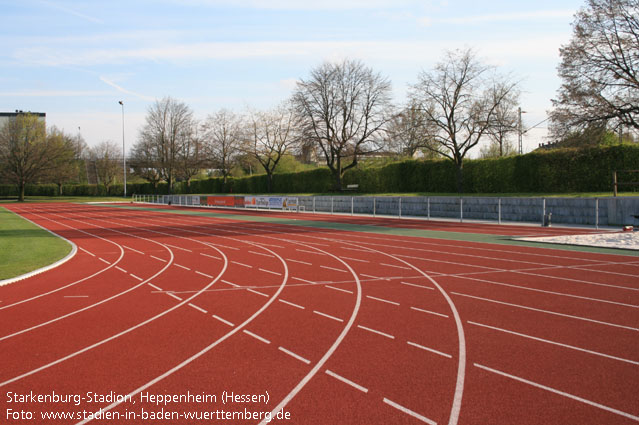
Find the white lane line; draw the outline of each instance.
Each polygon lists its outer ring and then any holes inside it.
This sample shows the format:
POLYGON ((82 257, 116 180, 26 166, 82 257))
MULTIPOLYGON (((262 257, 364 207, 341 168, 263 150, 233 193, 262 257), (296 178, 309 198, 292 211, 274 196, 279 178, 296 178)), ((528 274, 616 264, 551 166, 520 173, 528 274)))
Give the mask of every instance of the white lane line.
POLYGON ((341 256, 340 258, 345 260, 356 261, 356 262, 369 263, 369 261, 367 260, 353 258, 349 257, 341 256))
POLYGON ((200 253, 200 255, 210 258, 218 260, 222 260, 222 258, 215 256, 203 253, 200 253))
POLYGON ((184 300, 183 299, 174 294, 170 292, 166 292, 167 295, 172 297, 180 301, 184 300))
POLYGON ((107 264, 112 264, 110 263, 106 260, 100 257, 98 257, 99 260, 107 264))
POLYGON ((594 407, 637 421, 639 421, 639 417, 604 405, 552 388, 526 379, 503 372, 489 367, 474 363, 474 366, 489 372, 521 382, 532 386, 541 389, 575 400, 594 407))
POLYGON ((155 256, 154 255, 150 255, 151 258, 164 262, 166 262, 166 260, 155 256))
POLYGON ((90 296, 86 295, 77 295, 73 296, 64 296, 64 298, 87 298, 90 296))
POLYGON ((173 262, 174 266, 179 267, 183 269, 188 270, 190 271, 191 269, 185 266, 175 263, 174 264, 173 262))
POLYGON ((394 305, 399 306, 400 304, 396 302, 387 300, 380 298, 375 297, 373 296, 367 295, 366 297, 370 299, 386 303, 394 305))
POLYGON ((125 248, 140 254, 144 255, 144 253, 135 249, 132 248, 125 245, 121 245, 125 248))
POLYGON ((291 259, 287 258, 286 261, 289 262, 299 263, 302 264, 312 266, 312 263, 310 263, 303 261, 291 259))
POLYGON ((316 282, 311 281, 296 277, 292 277, 290 278, 296 280, 314 285, 318 283, 316 282))
POLYGON ((289 355, 294 358, 307 364, 310 364, 310 360, 307 359, 295 353, 280 346, 281 347, 278 347, 279 350, 289 355))
POLYGON ((282 299, 279 299, 279 301, 285 304, 301 309, 305 309, 306 308, 302 306, 282 299))
POLYGON ((276 258, 272 256, 272 255, 264 253, 252 251, 250 249, 248 252, 253 254, 267 257, 274 258, 276 258))
POLYGON ((150 286, 155 289, 159 291, 164 291, 161 288, 151 283, 146 283, 150 286))
POLYGON ((358 325, 358 328, 377 334, 388 338, 390 339, 394 339, 396 338, 392 335, 373 329, 360 325, 358 325))
POLYGON ((221 244, 208 242, 208 244, 215 246, 221 247, 234 250, 239 250, 240 248, 224 245, 221 244))
POLYGON ((338 318, 315 310, 312 312, 314 313, 325 317, 336 321, 343 322, 343 319, 338 318))
POLYGON ((140 281, 141 281, 145 280, 131 273, 129 273, 130 276, 140 281))
POLYGON ((259 268, 258 269, 258 270, 264 272, 280 276, 282 275, 282 273, 276 272, 270 270, 259 268))
POLYGON ((390 279, 382 277, 375 276, 366 274, 363 274, 362 272, 361 276, 370 278, 376 280, 390 280, 390 279))
POLYGON ((356 251, 360 252, 364 252, 370 254, 371 252, 371 250, 365 249, 356 248, 348 247, 340 247, 341 249, 346 250, 356 251))
POLYGON ((408 267, 395 265, 384 263, 380 263, 380 265, 390 267, 402 269, 407 270, 411 270, 413 269, 408 267))
POLYGON ((251 288, 247 288, 247 291, 251 292, 264 297, 269 297, 269 295, 263 293, 252 289, 251 288))
POLYGON ((254 333, 247 330, 243 330, 243 334, 244 333, 266 344, 270 344, 270 341, 254 333))
POLYGON ((446 318, 450 317, 448 315, 431 311, 415 307, 411 306, 410 308, 417 311, 421 312, 438 316, 446 318))
POLYGON ((326 254, 319 252, 306 250, 297 248, 296 251, 301 252, 312 254, 319 255, 326 255, 326 254))
POLYGON ((185 248, 172 245, 165 243, 165 245, 176 249, 188 252, 192 252, 193 251, 185 248))
POLYGON ((430 287, 417 284, 401 281, 400 280, 400 284, 406 285, 409 286, 421 288, 423 289, 434 290, 435 288, 430 287))
POLYGON ((530 339, 537 341, 559 346, 566 348, 591 354, 624 362, 629 363, 635 365, 639 365, 639 362, 606 354, 582 348, 561 343, 529 335, 492 326, 470 321, 467 321, 467 323, 501 332, 502 332, 530 339))
POLYGON ((320 265, 320 268, 322 268, 335 271, 346 273, 348 273, 348 271, 346 270, 336 268, 328 266, 322 265, 320 265))
POLYGON ((234 327, 235 325, 231 322, 224 319, 214 314, 213 313, 212 317, 221 322, 229 326, 234 327))
POLYGON ((327 369, 325 373, 342 382, 353 387, 358 390, 367 393, 368 389, 350 380, 339 375, 332 371, 327 369))
POLYGON ((453 357, 452 356, 446 353, 427 347, 424 346, 407 340, 407 344, 412 346, 432 353, 451 359, 453 357))
POLYGON ((79 249, 90 255, 94 257, 96 257, 96 255, 81 247, 79 247, 79 249))
POLYGON ((489 302, 523 309, 533 311, 564 317, 585 321, 618 328, 626 329, 639 332, 639 328, 632 327, 606 322, 596 320, 562 313, 525 306, 511 303, 504 302, 476 296, 454 292, 451 292, 451 294, 489 302))
POLYGON ((354 293, 351 291, 339 288, 327 285, 324 286, 327 288, 332 289, 338 291, 347 293, 352 294, 354 293))
POLYGON ((221 282, 234 287, 240 287, 240 285, 224 280, 221 280, 221 282))
POLYGON ((421 421, 431 425, 437 425, 436 422, 405 407, 398 404, 384 397, 383 401, 387 404, 421 421))
POLYGON ((115 270, 116 269, 122 272, 127 273, 128 273, 127 271, 122 268, 118 266, 115 266, 115 270))
POLYGON ((213 276, 207 274, 199 271, 195 271, 196 274, 199 274, 208 278, 213 278, 213 276))
POLYGON ((193 308, 203 313, 207 314, 209 312, 200 307, 191 303, 188 304, 188 305, 193 308))
POLYGON ((249 265, 235 261, 230 261, 231 263, 244 267, 249 268, 253 268, 251 267, 253 266, 249 265))

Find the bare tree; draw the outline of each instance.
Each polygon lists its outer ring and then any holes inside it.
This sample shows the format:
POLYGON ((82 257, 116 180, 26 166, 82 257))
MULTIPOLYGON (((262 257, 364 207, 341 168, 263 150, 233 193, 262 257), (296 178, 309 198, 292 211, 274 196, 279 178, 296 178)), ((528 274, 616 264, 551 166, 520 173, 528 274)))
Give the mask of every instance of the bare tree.
POLYGON ((577 12, 573 26, 573 35, 571 41, 560 49, 561 61, 558 69, 559 75, 563 82, 553 103, 551 129, 555 137, 562 137, 571 132, 582 130, 593 124, 599 126, 608 124, 612 128, 622 125, 639 130, 639 26, 639 0, 588 0, 586 7, 577 12))
POLYGON ((203 138, 199 130, 199 123, 193 121, 189 134, 185 139, 178 153, 177 170, 177 176, 187 182, 187 191, 190 191, 190 186, 192 178, 200 173, 207 163, 206 158, 206 152, 203 138))
POLYGON ((272 111, 264 112, 253 112, 250 117, 250 137, 247 138, 245 149, 248 152, 261 164, 267 175, 267 191, 271 192, 273 188, 273 175, 283 155, 288 154, 299 141, 299 137, 295 123, 295 112, 290 108, 282 105, 272 111))
POLYGON ((163 180, 167 181, 170 194, 175 180, 178 164, 178 156, 183 147, 190 137, 192 126, 192 112, 188 106, 170 97, 165 98, 155 102, 148 110, 145 125, 140 134, 139 142, 147 143, 148 150, 153 152, 153 157, 156 163, 156 168, 163 180))
POLYGON ((434 158, 439 156, 438 147, 434 139, 434 135, 437 130, 436 126, 429 120, 419 104, 413 100, 397 114, 392 118, 388 126, 388 147, 394 152, 402 156, 413 158, 418 151, 425 151, 426 158, 434 158))
POLYGON ((53 166, 47 173, 43 180, 55 183, 58 187, 58 194, 62 196, 62 187, 64 183, 78 179, 81 156, 86 146, 83 140, 73 137, 54 127, 50 129, 48 134, 49 142, 60 154, 56 159, 53 166))
POLYGON ((222 109, 212 115, 209 115, 202 126, 203 137, 208 159, 214 167, 220 170, 225 185, 235 163, 235 159, 241 151, 241 147, 244 137, 241 118, 234 113, 226 109, 222 109))
POLYGON ((299 116, 304 138, 318 146, 333 176, 336 191, 342 189, 342 177, 345 171, 357 165, 360 156, 380 149, 383 138, 383 130, 390 117, 390 81, 366 67, 360 61, 346 60, 338 64, 326 63, 312 70, 309 79, 298 82, 293 97, 293 102, 299 116))
POLYGON ((152 139, 140 138, 133 147, 131 154, 131 159, 127 162, 134 170, 135 174, 141 177, 151 183, 155 192, 157 193, 158 184, 163 180, 159 170, 159 155, 157 155, 157 149, 152 139))
POLYGON ((116 183, 117 177, 122 174, 122 151, 120 145, 110 140, 101 142, 92 148, 90 155, 95 164, 98 176, 101 182, 104 186, 107 194, 110 194, 111 186, 116 183))
POLYGON ((514 153, 513 146, 509 143, 508 137, 518 132, 519 115, 518 111, 520 91, 511 85, 513 84, 505 80, 503 81, 496 81, 493 86, 488 90, 494 101, 501 99, 498 103, 491 121, 491 125, 487 128, 487 134, 497 149, 493 149, 493 152, 497 153, 499 157, 514 153))
POLYGON ((34 183, 48 175, 65 156, 68 152, 52 137, 47 137, 44 121, 39 120, 36 115, 26 113, 9 120, 0 130, 0 176, 18 187, 19 201, 24 201, 25 186, 30 183, 34 183))
POLYGON ((477 145, 493 124, 498 107, 509 94, 515 89, 517 84, 502 80, 504 90, 497 95, 492 89, 500 78, 491 74, 492 68, 479 62, 473 50, 448 51, 445 60, 436 65, 433 71, 421 73, 417 84, 413 86, 412 97, 419 102, 428 119, 437 129, 433 138, 437 142, 435 150, 455 163, 457 170, 457 192, 463 192, 463 160, 471 149, 477 145))

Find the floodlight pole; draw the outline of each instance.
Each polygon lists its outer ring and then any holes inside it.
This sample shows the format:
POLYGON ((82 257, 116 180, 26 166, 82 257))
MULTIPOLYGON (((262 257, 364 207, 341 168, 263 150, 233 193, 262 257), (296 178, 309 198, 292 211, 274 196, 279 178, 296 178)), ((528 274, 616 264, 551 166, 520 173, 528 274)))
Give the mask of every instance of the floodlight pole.
POLYGON ((126 165, 125 144, 125 138, 124 117, 124 106, 123 101, 119 101, 120 106, 121 104, 122 110, 122 132, 123 154, 123 166, 124 188, 124 198, 126 198, 126 165))

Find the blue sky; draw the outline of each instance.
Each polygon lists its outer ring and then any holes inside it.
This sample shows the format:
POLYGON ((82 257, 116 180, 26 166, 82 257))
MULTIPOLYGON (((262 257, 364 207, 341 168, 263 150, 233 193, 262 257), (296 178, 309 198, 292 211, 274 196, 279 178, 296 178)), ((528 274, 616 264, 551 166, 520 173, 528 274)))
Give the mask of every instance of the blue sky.
MULTIPOLYGON (((200 119, 223 107, 242 113, 247 107, 262 109, 273 107, 291 95, 296 80, 307 77, 311 69, 325 61, 356 58, 392 80, 394 99, 399 104, 405 101, 407 90, 421 71, 429 71, 443 56, 444 50, 474 48, 480 58, 521 81, 525 128, 545 119, 560 82, 556 70, 559 59, 558 48, 570 40, 573 15, 586 1, 560 0, 515 1, 365 0, 321 0, 316 4, 300 0, 141 0, 119 1, 25 0, 3 1, 0 19, 0 111, 24 110, 46 112, 48 125, 55 125, 75 135, 79 131, 91 146, 103 140, 122 141, 121 99, 124 103, 127 151, 136 139, 148 108, 155 100, 169 95, 188 104, 200 119)), ((531 151, 543 138, 545 129, 531 130, 524 142, 524 151, 531 151)))

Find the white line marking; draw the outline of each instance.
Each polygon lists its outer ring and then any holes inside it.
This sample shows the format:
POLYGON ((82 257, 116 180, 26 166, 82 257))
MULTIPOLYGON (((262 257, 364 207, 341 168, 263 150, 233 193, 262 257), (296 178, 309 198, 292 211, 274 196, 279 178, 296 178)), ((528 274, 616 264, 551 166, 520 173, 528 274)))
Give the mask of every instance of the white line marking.
POLYGON ((332 289, 338 291, 344 292, 346 293, 353 294, 353 292, 351 291, 339 288, 327 285, 324 286, 327 288, 332 289))
POLYGON ((131 273, 129 273, 130 276, 140 281, 141 281, 145 280, 131 273))
POLYGON ((229 285, 235 287, 240 287, 240 285, 224 280, 221 280, 221 282, 229 285))
POLYGON ((230 261, 231 263, 248 268, 252 268, 253 266, 242 263, 235 261, 230 261))
POLYGON ((163 262, 165 262, 167 261, 163 259, 155 256, 154 255, 150 255, 150 257, 163 262))
POLYGON ((135 249, 132 248, 125 245, 121 245, 125 248, 140 254, 144 255, 144 253, 135 249))
POLYGON ((90 296, 86 295, 77 295, 73 296, 64 296, 64 298, 87 298, 90 296))
POLYGON ((243 334, 244 333, 264 343, 269 344, 270 344, 270 341, 258 335, 247 330, 243 330, 243 334))
POLYGON ((319 255, 326 255, 326 254, 319 252, 306 250, 300 249, 299 248, 295 250, 297 251, 307 253, 319 255))
POLYGON ((218 260, 222 260, 222 258, 207 254, 203 253, 200 253, 200 255, 210 258, 218 260))
POLYGON ((575 319, 604 325, 614 327, 635 331, 639 332, 639 328, 635 328, 627 326, 606 322, 596 320, 552 311, 539 309, 531 307, 515 304, 479 297, 455 292, 451 292, 451 294, 476 299, 493 303, 515 307, 533 311, 575 319))
POLYGON ((450 355, 442 352, 413 342, 407 340, 407 344, 423 350, 425 350, 444 357, 451 359, 453 357, 450 355))
POLYGON ((180 301, 184 300, 183 299, 174 294, 170 292, 165 292, 167 295, 172 297, 180 301))
POLYGON ((208 278, 213 278, 213 276, 207 274, 202 272, 196 271, 194 272, 198 274, 199 274, 208 278))
POLYGON ((435 312, 419 308, 411 306, 410 308, 417 311, 426 313, 442 317, 446 318, 450 317, 448 315, 435 312))
POLYGON ((346 270, 336 268, 328 266, 322 265, 320 265, 320 268, 322 268, 335 271, 346 273, 348 273, 348 271, 346 270))
POLYGON ((307 364, 310 364, 310 360, 306 359, 305 358, 294 353, 280 346, 281 347, 278 347, 279 350, 289 355, 294 358, 307 364))
POLYGON ((279 301, 288 305, 301 309, 305 309, 306 308, 302 306, 282 299, 279 299, 279 301))
POLYGON ((369 254, 373 251, 367 249, 363 249, 348 247, 341 247, 341 249, 355 251, 364 252, 369 254))
POLYGON ((200 307, 191 303, 188 304, 188 305, 193 308, 200 311, 201 312, 206 314, 209 312, 200 307))
POLYGON ((234 250, 239 250, 240 248, 229 246, 224 245, 215 243, 208 242, 208 244, 215 246, 217 246, 234 250))
POLYGON ((311 281, 296 277, 291 277, 291 279, 292 279, 300 281, 311 284, 317 284, 317 282, 315 282, 311 281))
POLYGON ((349 257, 342 256, 339 258, 343 259, 353 261, 365 263, 369 263, 369 261, 367 260, 353 258, 349 257))
POLYGON ((327 369, 325 373, 344 383, 353 387, 362 392, 367 393, 368 389, 358 384, 354 383, 354 382, 335 373, 327 369))
POLYGON ((264 297, 269 297, 269 295, 263 293, 252 289, 251 288, 247 288, 247 291, 251 292, 264 297))
POLYGON ((90 255, 94 257, 96 257, 96 255, 81 247, 79 249, 90 255))
POLYGON ((437 425, 436 422, 428 418, 402 406, 384 397, 383 402, 413 417, 431 425, 437 425))
POLYGON ((371 275, 365 274, 362 273, 361 276, 370 278, 376 280, 390 280, 387 278, 385 278, 371 275))
POLYGON ((272 255, 264 253, 252 251, 250 249, 248 252, 253 254, 267 257, 271 258, 275 258, 272 255))
POLYGON ((343 319, 338 318, 318 311, 312 311, 317 314, 331 319, 336 321, 343 322, 343 319))
POLYGON ((176 249, 181 250, 188 252, 192 252, 191 250, 181 247, 176 246, 166 243, 165 244, 165 245, 176 249))
POLYGON ((127 271, 122 268, 118 266, 115 266, 115 270, 116 269, 122 272, 127 273, 128 273, 127 271))
POLYGON ((592 401, 555 389, 535 382, 494 369, 475 363, 474 366, 487 371, 512 379, 532 386, 538 388, 560 395, 609 412, 631 419, 635 421, 639 421, 639 417, 592 401))
POLYGON ((618 357, 590 350, 573 346, 528 335, 500 328, 478 323, 477 322, 467 321, 467 323, 501 332, 502 332, 530 339, 575 350, 595 355, 620 361, 628 363, 635 365, 639 365, 639 361, 634 361, 618 357))
POLYGON ((390 339, 394 339, 395 337, 392 335, 376 330, 360 325, 358 325, 358 328, 377 334, 388 338, 390 339))
POLYGON ((412 270, 411 268, 402 266, 392 265, 393 264, 380 263, 380 265, 384 266, 397 268, 407 270, 412 270))
POLYGON ((183 269, 188 270, 190 271, 191 269, 185 266, 175 263, 174 264, 173 262, 174 266, 179 267, 183 269))
POLYGON ((258 268, 258 270, 264 272, 280 276, 282 275, 281 273, 272 271, 266 269, 258 268))
POLYGON ((106 260, 100 257, 98 257, 99 260, 107 264, 112 264, 110 263, 106 260))
POLYGON ((213 313, 212 317, 221 322, 229 326, 234 327, 235 325, 231 322, 224 319, 214 314, 213 313))
POLYGON ((366 297, 370 299, 394 305, 399 306, 400 304, 396 302, 383 299, 367 295, 366 297))
POLYGON ((303 261, 291 259, 286 259, 286 261, 291 262, 298 263, 311 266, 313 264, 303 261))
POLYGON ((155 289, 159 291, 164 291, 161 288, 151 283, 146 283, 150 286, 155 289))
POLYGON ((424 289, 432 290, 436 289, 431 287, 416 284, 402 281, 400 281, 400 284, 416 287, 424 289))

